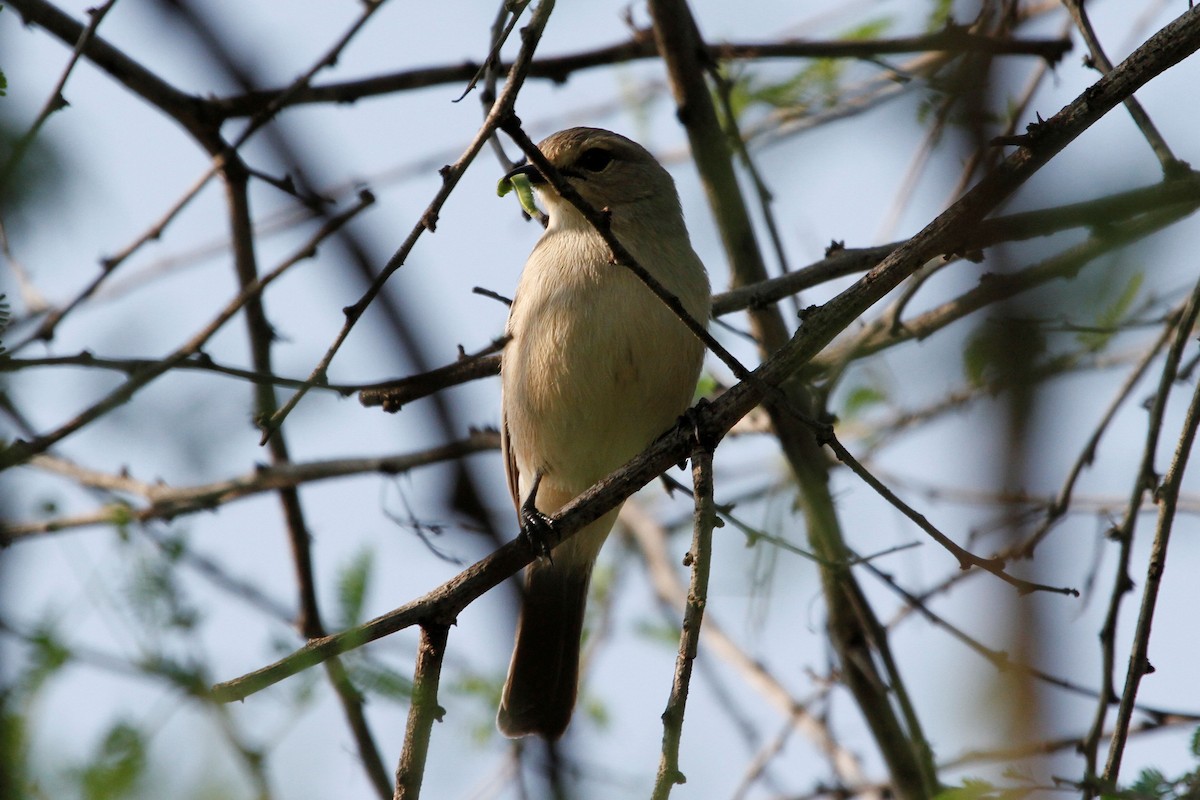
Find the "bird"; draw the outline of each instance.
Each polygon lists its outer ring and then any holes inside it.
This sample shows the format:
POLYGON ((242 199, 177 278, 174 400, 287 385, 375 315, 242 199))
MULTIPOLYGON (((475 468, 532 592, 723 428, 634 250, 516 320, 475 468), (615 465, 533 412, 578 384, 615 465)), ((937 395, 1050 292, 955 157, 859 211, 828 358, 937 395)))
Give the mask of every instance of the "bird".
MULTIPOLYGON (((525 164, 504 177, 525 176, 545 206, 549 222, 525 263, 509 312, 501 370, 501 447, 509 489, 526 533, 531 514, 544 520, 611 472, 625 464, 671 427, 693 400, 705 353, 703 342, 632 271, 615 262, 606 242, 582 213, 555 190, 533 164, 525 164)), ((675 296, 692 319, 706 325, 711 309, 711 293, 706 269, 691 244, 676 187, 670 174, 644 147, 621 135, 600 128, 578 127, 556 132, 538 144, 538 149, 585 202, 608 216, 611 232, 637 263, 675 296)), ((569 725, 577 697, 581 640, 592 566, 618 515, 618 506, 527 567, 513 651, 497 715, 498 730, 511 739, 536 734, 551 742, 561 737, 569 725)))

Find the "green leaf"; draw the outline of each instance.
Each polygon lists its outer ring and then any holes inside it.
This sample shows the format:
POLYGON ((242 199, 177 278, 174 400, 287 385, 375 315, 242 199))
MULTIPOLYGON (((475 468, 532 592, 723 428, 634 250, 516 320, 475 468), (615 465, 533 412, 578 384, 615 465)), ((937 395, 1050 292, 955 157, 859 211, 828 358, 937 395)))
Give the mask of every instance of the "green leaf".
POLYGON ((674 647, 678 646, 680 633, 678 628, 665 623, 643 619, 635 623, 635 632, 642 637, 658 643, 674 647))
POLYGON ((933 0, 933 5, 926 26, 927 31, 934 32, 945 28, 951 21, 951 16, 954 0, 933 0))
POLYGON ((387 666, 370 661, 364 660, 354 664, 349 671, 352 682, 367 694, 377 695, 389 700, 405 703, 411 699, 413 686, 409 677, 387 666))
POLYGON ((91 762, 76 770, 84 796, 88 800, 115 800, 133 795, 137 784, 144 774, 147 766, 146 745, 141 732, 128 723, 120 722, 113 725, 105 736, 91 762))
POLYGON ((9 707, 8 696, 0 693, 0 797, 22 800, 28 796, 26 792, 29 736, 25 715, 13 712, 9 707))
POLYGON ((875 386, 862 385, 851 390, 845 401, 842 415, 848 418, 853 417, 871 406, 887 401, 887 394, 875 386))
POLYGON ((982 387, 993 381, 1003 385, 1026 377, 1035 363, 1046 351, 1045 336, 1034 321, 1016 319, 987 320, 979 326, 963 348, 963 363, 965 376, 972 386, 982 387))
POLYGON ((175 628, 187 631, 194 628, 200 617, 199 611, 187 604, 180 592, 172 563, 157 554, 138 558, 132 569, 127 590, 127 597, 134 614, 145 623, 164 628, 175 628))
POLYGON ((856 41, 877 38, 888 31, 894 25, 894 19, 890 17, 879 17, 864 22, 840 34, 839 38, 856 41))
POLYGON ((36 692, 50 678, 71 660, 71 651, 59 637, 56 627, 47 620, 38 625, 31 634, 28 642, 31 648, 29 665, 22 677, 23 689, 29 693, 36 692))
POLYGON ((711 372, 705 371, 700 377, 693 398, 695 400, 702 398, 712 399, 717 394, 720 384, 711 372))
POLYGON ((1160 798, 1167 797, 1171 789, 1170 783, 1162 772, 1153 768, 1145 768, 1140 773, 1136 781, 1128 789, 1139 797, 1154 798, 1160 798))
POLYGON ((996 797, 997 787, 987 781, 971 778, 965 778, 961 786, 955 787, 950 787, 935 795, 935 800, 989 800, 996 797))
POLYGON ((363 611, 374 561, 374 553, 368 548, 364 548, 345 565, 341 569, 337 577, 338 618, 340 627, 346 629, 354 627, 363 621, 363 611))
POLYGON ((1085 331, 1078 334, 1077 338, 1081 345, 1093 351, 1102 350, 1108 343, 1126 320, 1130 310, 1140 291, 1145 275, 1139 271, 1132 274, 1117 296, 1098 313, 1094 321, 1095 331, 1085 331))

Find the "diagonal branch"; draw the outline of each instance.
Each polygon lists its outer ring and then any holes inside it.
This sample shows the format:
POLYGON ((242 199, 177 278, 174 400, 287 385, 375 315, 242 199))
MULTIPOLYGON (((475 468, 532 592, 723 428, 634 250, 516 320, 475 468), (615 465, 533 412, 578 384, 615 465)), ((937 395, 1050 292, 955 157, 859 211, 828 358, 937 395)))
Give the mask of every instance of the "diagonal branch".
MULTIPOLYGON (((1007 158, 997 170, 853 286, 811 312, 791 340, 754 371, 758 380, 741 381, 720 397, 695 411, 695 425, 677 426, 654 442, 647 450, 585 492, 553 516, 555 529, 564 541, 688 455, 699 427, 701 435, 717 440, 762 400, 766 383, 775 385, 789 378, 852 320, 868 309, 928 259, 951 250, 960 236, 957 225, 972 224, 999 204, 1052 157, 1129 94, 1200 48, 1200 8, 1193 8, 1159 31, 1120 65, 1043 124, 1041 134, 1007 158)), ((522 539, 505 545, 428 594, 352 630, 315 640, 283 659, 247 675, 214 686, 214 697, 225 702, 241 699, 321 661, 423 621, 451 623, 470 603, 532 561, 536 554, 522 539)))
MULTIPOLYGON (((391 275, 403 266, 416 243, 426 230, 433 232, 441 209, 473 160, 498 127, 512 116, 517 96, 524 83, 532 58, 554 5, 553 0, 542 0, 531 15, 530 23, 522 29, 522 47, 508 80, 484 122, 465 151, 453 165, 446 165, 439 171, 444 182, 405 240, 380 271, 377 277, 359 300, 343 310, 347 320, 309 377, 308 384, 320 384, 326 381, 328 367, 352 329, 391 275)), ((268 439, 307 392, 307 387, 302 387, 268 420, 262 421, 263 441, 268 439)))

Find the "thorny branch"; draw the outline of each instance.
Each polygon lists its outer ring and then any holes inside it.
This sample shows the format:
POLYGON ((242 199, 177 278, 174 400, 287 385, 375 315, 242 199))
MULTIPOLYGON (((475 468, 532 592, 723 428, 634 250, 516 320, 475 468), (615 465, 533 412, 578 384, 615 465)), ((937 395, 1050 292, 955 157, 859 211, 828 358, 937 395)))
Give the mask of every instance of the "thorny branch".
MULTIPOLYGON (((88 355, 0 361, 0 370, 71 365, 124 372, 123 385, 67 425, 9 448, 0 457, 4 466, 16 464, 67 475, 78 485, 95 486, 145 501, 147 505, 102 508, 94 513, 0 530, 0 542, 85 524, 166 519, 261 492, 291 493, 306 482, 369 471, 392 473, 494 447, 495 434, 477 433, 445 447, 388 458, 292 463, 277 429, 285 414, 311 387, 362 392, 361 401, 388 410, 456 383, 496 373, 500 357, 487 350, 439 370, 371 387, 332 386, 325 371, 341 343, 387 277, 402 264, 422 230, 433 230, 441 204, 482 143, 496 127, 512 123, 517 86, 527 77, 564 80, 577 69, 658 55, 659 45, 644 31, 636 31, 629 44, 555 59, 530 59, 539 29, 528 33, 515 65, 501 65, 511 80, 466 154, 443 171, 444 185, 410 236, 360 302, 348 308, 346 325, 320 365, 305 382, 280 379, 262 357, 246 370, 215 365, 201 348, 234 312, 253 307, 285 266, 259 277, 244 271, 242 292, 205 331, 163 359, 102 359, 88 355), (274 385, 298 388, 289 405, 263 426, 277 462, 252 473, 196 487, 171 487, 82 467, 53 452, 55 445, 121 404, 160 375, 176 368, 206 369, 252 381, 264 399, 274 385)), ((799 373, 837 370, 850 359, 926 335, 996 299, 1071 273, 1077 266, 1192 213, 1199 203, 1197 178, 1138 120, 1172 180, 1155 187, 1070 207, 984 220, 990 211, 1074 137, 1119 101, 1135 106, 1132 91, 1197 48, 1195 12, 1186 13, 1117 68, 1106 62, 1078 1, 1069 2, 1104 77, 1083 96, 1026 135, 1007 139, 1020 147, 948 212, 912 239, 878 248, 833 251, 824 261, 780 278, 760 277, 717 298, 718 314, 749 308, 758 312, 780 299, 837 276, 868 274, 825 306, 806 311, 800 331, 752 373, 736 364, 740 383, 697 415, 698 428, 715 441, 757 403, 778 398, 779 387, 799 373), (1089 226, 1094 233, 1083 246, 1016 276, 982 280, 977 290, 883 332, 871 327, 830 349, 833 337, 920 265, 1025 236, 1043 235, 1072 226, 1089 226)), ((86 29, 40 0, 11 0, 9 4, 65 40, 73 36, 77 49, 187 128, 213 157, 212 167, 148 233, 102 265, 102 271, 75 298, 46 317, 31 340, 49 339, 62 317, 89 299, 121 262, 164 229, 214 175, 267 177, 240 163, 239 148, 254 130, 291 105, 398 91, 398 82, 459 80, 452 67, 314 87, 311 78, 332 61, 380 3, 372 1, 340 44, 290 87, 213 101, 185 95, 93 34, 108 1, 86 29), (253 119, 240 138, 228 145, 216 135, 222 120, 247 114, 253 119)), ((423 629, 413 704, 394 796, 417 797, 433 723, 441 714, 436 698, 449 625, 466 605, 531 559, 518 543, 507 546, 428 595, 345 634, 323 635, 310 597, 312 643, 279 663, 216 688, 221 699, 242 697, 309 664, 326 662, 336 688, 366 731, 359 702, 334 656, 414 623, 423 629)), ((1061 40, 1027 41, 981 36, 953 27, 937 34, 904 40, 704 45, 709 61, 774 57, 871 58, 882 53, 916 52, 1034 54, 1053 62, 1067 49, 1061 40)), ((1130 709, 1170 714, 1134 705, 1138 681, 1145 670, 1150 621, 1184 463, 1197 425, 1197 392, 1171 470, 1159 490, 1160 522, 1106 777, 1114 786, 1126 735, 1137 728, 1130 709)), ((554 526, 566 537, 687 453, 691 432, 679 428, 561 512, 554 526)), ((264 316, 250 325, 249 340, 261 355, 269 350, 271 333, 264 316)), ((239 229, 234 250, 251 244, 248 209, 229 203, 239 229)), ((284 512, 294 540, 308 535, 297 501, 284 512)), ((765 690, 782 707, 790 703, 798 722, 807 713, 779 686, 765 690)), ((1129 525, 1113 603, 1127 590, 1129 525)), ((1158 348, 1131 375, 1107 415, 1123 402, 1158 348)), ((1096 446, 1092 438, 1059 496, 1065 505, 1080 467, 1096 446)), ((674 779, 680 724, 665 729, 675 741, 663 775, 674 779)), ((325 228, 296 259, 307 257, 328 232, 325 228)), ((848 780, 844 789, 872 790, 868 782, 848 780)), ((1098 698, 1102 706, 1118 701, 1111 687, 1098 698)), ((302 591, 316 589, 310 573, 298 581, 302 591)), ((1103 716, 1088 743, 1094 756, 1103 716)), ((236 255, 252 269, 252 248, 236 255)), ((750 666, 742 665, 765 686, 771 682, 750 666)), ((984 655, 1003 668, 1002 655, 988 650, 984 655)), ((998 566, 966 553, 977 567, 998 566)), ((1192 326, 1175 320, 1182 338, 1192 326)), ((259 754, 243 749, 248 763, 259 754)), ((1022 590, 1035 585, 1011 579, 1022 590)))
MULTIPOLYGON (((1191 9, 1154 35, 1125 61, 1040 126, 1039 131, 972 190, 850 288, 818 308, 813 309, 791 340, 754 371, 758 380, 739 382, 723 395, 695 413, 700 432, 714 440, 757 405, 765 393, 764 385, 787 379, 840 331, 846 320, 855 319, 936 253, 953 251, 962 234, 1036 172, 1060 150, 1139 87, 1200 48, 1200 9, 1191 9)), ((352 630, 313 641, 290 656, 247 675, 215 686, 213 695, 223 701, 238 700, 328 658, 415 624, 432 621, 453 622, 458 613, 476 598, 530 562, 535 554, 520 541, 510 543, 432 592, 352 630)), ((696 432, 678 426, 621 469, 588 490, 554 515, 553 524, 562 542, 685 456, 696 432)))

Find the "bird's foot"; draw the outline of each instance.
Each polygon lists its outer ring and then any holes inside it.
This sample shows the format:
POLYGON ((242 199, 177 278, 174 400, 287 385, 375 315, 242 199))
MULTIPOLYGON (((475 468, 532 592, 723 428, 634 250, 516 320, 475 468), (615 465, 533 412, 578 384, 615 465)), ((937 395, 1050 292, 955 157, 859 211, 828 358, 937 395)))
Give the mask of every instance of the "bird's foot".
POLYGON ((705 430, 703 414, 710 401, 702 396, 694 405, 686 409, 679 417, 679 424, 688 428, 696 445, 709 452, 713 452, 720 438, 713 436, 710 432, 705 430))
POLYGON ((537 472, 531 490, 519 509, 521 529, 520 536, 526 539, 532 549, 540 556, 552 561, 551 551, 557 542, 557 533, 554 528, 552 519, 536 507, 537 492, 543 473, 537 472))

